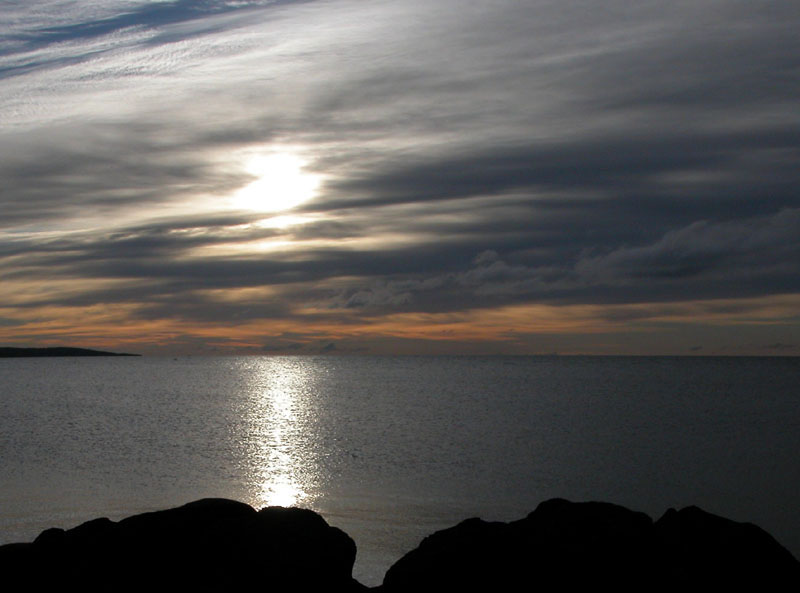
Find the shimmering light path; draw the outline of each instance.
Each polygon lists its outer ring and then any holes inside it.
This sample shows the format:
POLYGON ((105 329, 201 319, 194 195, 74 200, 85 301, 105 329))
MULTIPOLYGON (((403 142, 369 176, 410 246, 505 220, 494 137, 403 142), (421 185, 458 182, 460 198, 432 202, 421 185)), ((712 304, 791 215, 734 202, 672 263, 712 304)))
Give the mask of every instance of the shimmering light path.
POLYGON ((281 364, 282 360, 262 359, 254 376, 254 394, 253 409, 248 422, 255 438, 253 460, 258 462, 253 474, 256 479, 257 506, 296 506, 306 502, 312 490, 313 483, 306 483, 300 469, 311 464, 309 452, 305 450, 299 437, 307 414, 305 389, 307 372, 302 363, 291 365, 281 364))

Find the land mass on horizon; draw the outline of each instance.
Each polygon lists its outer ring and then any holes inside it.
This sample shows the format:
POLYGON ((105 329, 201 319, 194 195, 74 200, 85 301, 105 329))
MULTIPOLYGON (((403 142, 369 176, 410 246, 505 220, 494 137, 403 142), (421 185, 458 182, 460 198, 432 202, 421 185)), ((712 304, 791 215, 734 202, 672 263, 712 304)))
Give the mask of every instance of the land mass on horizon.
POLYGON ((119 353, 72 347, 56 347, 34 348, 0 347, 0 358, 27 357, 81 357, 104 356, 140 356, 139 354, 119 353))

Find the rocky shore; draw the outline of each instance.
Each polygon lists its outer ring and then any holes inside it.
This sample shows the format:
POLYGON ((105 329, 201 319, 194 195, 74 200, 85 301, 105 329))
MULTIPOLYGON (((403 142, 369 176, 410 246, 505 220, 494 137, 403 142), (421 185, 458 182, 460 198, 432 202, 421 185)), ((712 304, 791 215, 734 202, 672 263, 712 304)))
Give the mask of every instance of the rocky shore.
MULTIPOLYGON (((603 502, 574 503, 557 498, 542 503, 524 519, 507 523, 470 519, 429 536, 388 570, 382 586, 370 590, 384 592, 577 590, 587 587, 608 587, 628 591, 738 587, 797 590, 800 585, 800 563, 760 527, 715 516, 696 507, 668 511, 656 521, 641 513, 603 502)), ((369 590, 351 577, 357 549, 352 539, 311 510, 271 507, 258 511, 243 503, 222 499, 204 499, 176 508, 137 515, 115 522, 101 517, 69 530, 53 528, 42 532, 33 542, 0 545, 0 570, 12 590, 56 590, 72 585, 83 591, 231 591, 235 590, 356 592, 369 590)))

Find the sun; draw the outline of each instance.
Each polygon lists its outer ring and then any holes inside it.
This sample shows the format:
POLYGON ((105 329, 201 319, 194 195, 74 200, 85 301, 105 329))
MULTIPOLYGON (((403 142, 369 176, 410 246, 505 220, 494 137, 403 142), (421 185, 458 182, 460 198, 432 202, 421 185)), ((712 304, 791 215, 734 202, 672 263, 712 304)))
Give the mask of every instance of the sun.
POLYGON ((245 163, 245 168, 255 179, 235 193, 232 198, 232 203, 235 208, 268 213, 285 211, 311 199, 315 196, 320 184, 320 177, 305 170, 307 163, 302 157, 290 152, 275 152, 250 156, 245 163))

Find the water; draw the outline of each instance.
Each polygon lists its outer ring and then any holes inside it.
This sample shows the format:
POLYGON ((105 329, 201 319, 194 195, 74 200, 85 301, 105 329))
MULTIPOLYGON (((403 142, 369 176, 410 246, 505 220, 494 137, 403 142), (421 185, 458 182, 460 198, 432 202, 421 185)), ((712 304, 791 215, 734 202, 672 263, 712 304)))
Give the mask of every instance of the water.
POLYGON ((800 557, 800 388, 800 358, 513 357, 320 357, 0 359, 0 543, 29 540, 49 526, 71 527, 96 516, 121 517, 213 495, 241 500, 258 508, 271 504, 304 506, 316 510, 355 539, 359 550, 354 575, 368 585, 378 584, 388 566, 428 534, 472 515, 500 521, 521 518, 544 499, 559 496, 574 500, 608 500, 657 516, 669 507, 692 504, 738 520, 758 523, 800 557))

